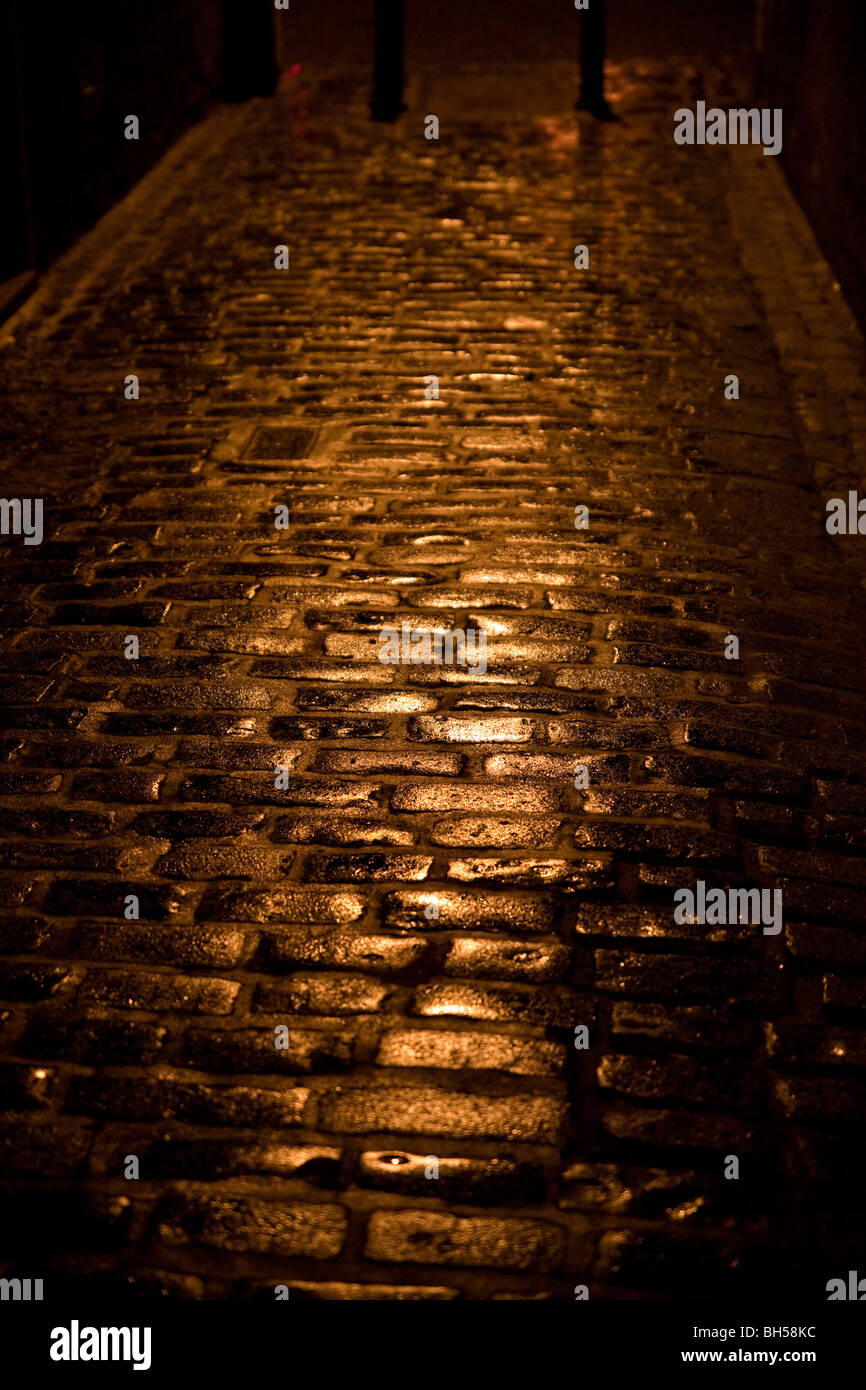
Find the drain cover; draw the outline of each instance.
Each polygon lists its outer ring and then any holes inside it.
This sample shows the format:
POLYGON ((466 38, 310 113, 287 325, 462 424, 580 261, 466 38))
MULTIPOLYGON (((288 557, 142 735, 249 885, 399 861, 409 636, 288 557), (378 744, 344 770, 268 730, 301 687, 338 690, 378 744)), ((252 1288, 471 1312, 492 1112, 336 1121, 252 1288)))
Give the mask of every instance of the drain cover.
POLYGON ((311 450, 317 434, 317 430, 307 428, 274 426, 257 428, 244 454, 245 458, 268 459, 300 459, 308 456, 311 450))

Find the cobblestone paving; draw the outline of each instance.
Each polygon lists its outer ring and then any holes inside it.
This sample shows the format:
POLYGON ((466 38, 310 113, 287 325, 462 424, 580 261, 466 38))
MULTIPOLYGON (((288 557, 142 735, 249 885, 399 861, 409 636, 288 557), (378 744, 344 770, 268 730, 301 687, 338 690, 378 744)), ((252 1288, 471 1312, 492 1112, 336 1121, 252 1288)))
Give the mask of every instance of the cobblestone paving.
POLYGON ((213 115, 49 277, 4 346, 5 495, 46 497, 44 544, 4 537, 2 798, 6 831, 0 940, 3 1271, 186 1297, 364 1298, 569 1298, 724 1297, 793 1285, 817 1298, 847 1259, 865 1146, 856 1134, 866 1090, 866 769, 857 540, 826 535, 822 478, 858 479, 848 449, 864 419, 823 265, 794 264, 778 173, 759 151, 675 148, 671 111, 699 92, 689 71, 635 66, 612 74, 622 120, 604 127, 560 112, 517 119, 448 118, 437 143, 424 140, 420 108, 389 129, 367 123, 364 90, 340 79, 213 115), (673 924, 672 893, 701 877, 708 885, 783 888, 784 931, 673 924), (389 666, 377 660, 379 629, 403 623, 483 632, 489 667, 389 666), (141 400, 123 399, 127 374, 140 376, 141 400), (729 372, 740 375, 742 399, 723 398, 729 372), (573 269, 575 244, 590 246, 590 268, 573 269), (290 246, 290 270, 272 268, 279 243, 290 246), (724 1179, 726 1156, 739 1156, 740 1181, 724 1179), (767 241, 748 221, 763 206, 767 241), (827 409, 842 392, 850 419, 827 409))

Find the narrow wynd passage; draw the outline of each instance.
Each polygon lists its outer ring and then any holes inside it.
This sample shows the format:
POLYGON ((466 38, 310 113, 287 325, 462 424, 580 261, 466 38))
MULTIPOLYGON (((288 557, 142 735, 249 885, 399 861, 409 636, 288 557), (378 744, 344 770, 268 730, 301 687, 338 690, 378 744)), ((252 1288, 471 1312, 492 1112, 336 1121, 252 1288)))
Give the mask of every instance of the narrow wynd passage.
POLYGON ((4 857, 0 971, 3 1273, 62 1288, 161 1290, 178 1297, 509 1298, 725 1297, 792 1285, 815 1299, 854 1259, 866 1016, 866 783, 859 538, 828 534, 824 501, 857 485, 843 427, 859 397, 825 270, 761 148, 677 147, 671 115, 695 99, 689 73, 645 68, 611 73, 619 121, 603 125, 554 108, 526 118, 441 112, 440 141, 425 141, 420 106, 391 128, 370 126, 361 87, 326 85, 215 113, 50 275, 4 345, 5 498, 44 499, 42 541, 3 535, 4 857), (674 894, 710 889, 781 892, 780 931, 764 932, 760 920, 676 921, 674 894), (484 662, 381 661, 382 629, 483 635, 484 662))

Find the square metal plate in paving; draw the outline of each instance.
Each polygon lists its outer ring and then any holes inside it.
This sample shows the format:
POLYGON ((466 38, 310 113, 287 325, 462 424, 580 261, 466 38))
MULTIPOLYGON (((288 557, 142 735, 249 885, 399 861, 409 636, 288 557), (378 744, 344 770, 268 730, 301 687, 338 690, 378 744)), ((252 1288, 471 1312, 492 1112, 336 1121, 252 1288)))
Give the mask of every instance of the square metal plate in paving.
POLYGON ((292 460, 309 456, 318 433, 316 429, 288 426, 266 426, 257 428, 244 454, 244 458, 292 460))

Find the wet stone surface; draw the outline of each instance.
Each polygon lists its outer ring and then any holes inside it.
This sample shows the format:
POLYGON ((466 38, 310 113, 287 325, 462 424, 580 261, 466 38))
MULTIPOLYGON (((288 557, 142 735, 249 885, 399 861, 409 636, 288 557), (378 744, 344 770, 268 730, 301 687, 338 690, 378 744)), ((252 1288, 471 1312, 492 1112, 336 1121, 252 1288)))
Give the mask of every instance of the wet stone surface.
MULTIPOLYGON (((857 455, 839 419, 821 433, 822 362, 845 383, 849 423, 862 401, 832 329, 792 350, 772 306, 824 302, 801 264, 755 265, 745 151, 673 151, 670 111, 693 98, 692 73, 643 66, 610 73, 622 120, 601 127, 570 112, 486 120, 453 112, 434 146, 412 110, 394 128, 370 127, 360 84, 336 111, 325 88, 284 83, 277 98, 215 112, 42 287, 3 349, 5 495, 45 498, 43 545, 3 536, 0 947, 0 1274, 16 1269, 36 1224, 55 1279, 189 1298, 272 1298, 275 1283, 302 1300, 570 1298, 579 1283, 596 1298, 740 1297, 766 1282, 821 1297, 826 1277, 847 1267, 865 1153, 856 1121, 866 1092, 866 772, 859 542, 826 536, 821 482, 857 455), (784 888, 784 931, 674 921, 673 890, 706 886, 784 888), (487 667, 381 663, 380 630, 483 635, 487 667), (292 271, 273 269, 273 243, 286 237, 292 271), (724 401, 723 376, 737 371, 742 399, 724 401), (573 269, 574 243, 590 245, 590 269, 573 269), (122 398, 128 372, 141 376, 140 400, 122 398), (138 1181, 124 1179, 125 1155, 140 1157, 138 1181)), ((755 168, 768 236, 787 246, 788 208, 767 167, 755 168)))

